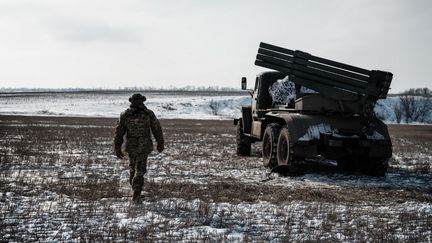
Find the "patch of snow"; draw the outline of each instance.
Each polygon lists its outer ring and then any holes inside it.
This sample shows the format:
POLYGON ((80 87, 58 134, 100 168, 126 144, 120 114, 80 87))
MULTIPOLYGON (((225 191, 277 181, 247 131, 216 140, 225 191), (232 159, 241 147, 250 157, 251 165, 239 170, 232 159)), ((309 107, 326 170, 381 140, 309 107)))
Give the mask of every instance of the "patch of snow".
POLYGON ((316 139, 319 139, 321 134, 331 134, 337 132, 337 129, 332 129, 330 125, 329 124, 321 123, 322 124, 314 125, 313 125, 309 127, 307 132, 301 137, 300 136, 299 141, 308 141, 316 139))
POLYGON ((367 135, 368 140, 369 139, 376 140, 384 140, 385 138, 383 135, 376 131, 373 131, 375 132, 371 135, 367 135))

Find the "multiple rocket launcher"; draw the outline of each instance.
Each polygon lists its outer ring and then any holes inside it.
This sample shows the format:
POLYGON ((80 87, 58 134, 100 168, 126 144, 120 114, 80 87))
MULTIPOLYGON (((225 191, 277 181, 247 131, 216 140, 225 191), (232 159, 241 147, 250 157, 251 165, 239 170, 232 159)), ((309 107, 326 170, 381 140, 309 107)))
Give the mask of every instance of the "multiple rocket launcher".
POLYGON ((392 78, 392 73, 378 70, 369 70, 315 56, 308 53, 297 50, 292 50, 264 43, 260 43, 259 49, 255 61, 255 65, 275 70, 289 75, 290 80, 297 84, 312 89, 325 96, 340 101, 356 101, 362 103, 363 106, 368 105, 374 106, 377 100, 386 98, 389 90, 392 78))

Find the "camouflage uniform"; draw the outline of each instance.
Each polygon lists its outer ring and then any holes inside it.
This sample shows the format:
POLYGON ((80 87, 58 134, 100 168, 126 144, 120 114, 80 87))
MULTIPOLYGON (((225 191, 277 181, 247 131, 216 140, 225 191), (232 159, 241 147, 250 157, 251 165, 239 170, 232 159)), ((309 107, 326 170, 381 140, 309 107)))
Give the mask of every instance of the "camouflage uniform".
POLYGON ((157 148, 160 153, 164 148, 164 142, 162 129, 158 120, 152 111, 148 109, 143 103, 146 99, 145 97, 139 94, 133 94, 129 100, 131 103, 130 108, 125 111, 121 114, 115 131, 114 148, 115 154, 120 158, 124 158, 121 149, 124 135, 126 134, 126 151, 129 155, 130 167, 130 176, 129 180, 133 190, 134 190, 134 196, 133 200, 136 202, 139 198, 144 184, 144 175, 146 172, 147 156, 153 151, 153 143, 151 137, 151 133, 153 134, 158 144, 157 148))

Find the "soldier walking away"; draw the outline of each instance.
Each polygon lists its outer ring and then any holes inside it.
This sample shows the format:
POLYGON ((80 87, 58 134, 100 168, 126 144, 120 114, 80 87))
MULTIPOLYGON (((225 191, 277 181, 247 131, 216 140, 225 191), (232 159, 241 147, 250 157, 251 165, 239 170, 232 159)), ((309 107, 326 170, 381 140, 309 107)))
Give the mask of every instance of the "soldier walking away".
POLYGON ((124 135, 126 135, 126 152, 128 153, 130 164, 130 176, 129 181, 134 192, 133 195, 133 202, 137 204, 141 202, 141 191, 143 190, 144 182, 144 176, 146 172, 147 161, 148 155, 153 151, 153 143, 151 137, 151 133, 156 138, 158 152, 164 151, 164 142, 162 129, 158 120, 153 112, 144 105, 146 97, 138 93, 135 93, 129 99, 130 103, 130 108, 121 113, 115 132, 114 145, 114 152, 117 157, 121 159, 124 158, 121 148, 124 135))

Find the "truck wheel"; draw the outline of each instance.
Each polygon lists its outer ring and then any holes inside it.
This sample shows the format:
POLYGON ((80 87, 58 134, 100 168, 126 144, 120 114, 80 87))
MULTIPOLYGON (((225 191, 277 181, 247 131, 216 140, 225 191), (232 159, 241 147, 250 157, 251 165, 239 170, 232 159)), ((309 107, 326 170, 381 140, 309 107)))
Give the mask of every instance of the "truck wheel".
POLYGON ((379 177, 385 176, 386 173, 389 165, 388 163, 389 159, 387 158, 365 158, 362 164, 361 165, 361 172, 367 175, 379 177))
POLYGON ((244 134, 243 125, 242 119, 239 119, 237 126, 236 140, 237 144, 237 155, 244 156, 250 156, 251 152, 251 143, 250 138, 249 138, 244 134))
POLYGON ((276 166, 277 164, 277 145, 280 129, 280 125, 275 123, 268 124, 264 132, 263 139, 262 149, 263 165, 266 167, 272 168, 276 166))
POLYGON ((291 165, 292 157, 292 148, 290 142, 288 129, 285 125, 280 132, 277 145, 277 165, 291 165))

